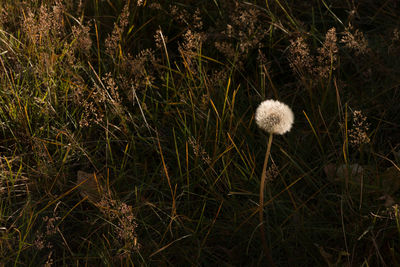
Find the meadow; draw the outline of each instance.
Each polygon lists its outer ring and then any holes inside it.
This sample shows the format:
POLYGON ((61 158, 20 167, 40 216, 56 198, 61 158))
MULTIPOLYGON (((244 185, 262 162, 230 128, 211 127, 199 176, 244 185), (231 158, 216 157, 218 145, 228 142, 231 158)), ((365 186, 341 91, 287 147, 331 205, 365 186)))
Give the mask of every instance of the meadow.
POLYGON ((252 0, 246 1, 224 0, 79 0, 0 0, 0 266, 339 266, 400 266, 400 75, 400 5, 397 1, 353 0, 252 0), (294 113, 294 122, 289 132, 275 136, 268 149, 268 134, 257 126, 255 115, 258 105, 268 99, 284 102, 294 113), (262 175, 265 179, 263 202, 259 200, 262 175), (262 168, 267 150, 268 165, 262 168))

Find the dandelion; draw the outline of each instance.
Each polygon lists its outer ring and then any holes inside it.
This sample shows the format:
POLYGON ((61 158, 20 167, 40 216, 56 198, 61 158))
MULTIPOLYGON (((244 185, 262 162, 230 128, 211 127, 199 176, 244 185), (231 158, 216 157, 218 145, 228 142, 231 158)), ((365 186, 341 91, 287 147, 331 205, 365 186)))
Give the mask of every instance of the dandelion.
POLYGON ((267 100, 262 102, 259 106, 256 111, 255 118, 257 125, 262 129, 270 133, 275 134, 279 134, 281 135, 287 132, 291 129, 294 119, 293 113, 289 107, 285 104, 278 101, 272 100, 267 100))
MULTIPOLYGON (((278 101, 272 100, 266 100, 261 103, 257 109, 255 115, 255 120, 258 126, 270 134, 262 172, 260 188, 259 213, 260 225, 262 225, 263 221, 264 193, 266 177, 267 177, 267 169, 268 161, 272 144, 273 134, 279 134, 281 135, 287 132, 289 132, 293 124, 294 118, 293 112, 291 110, 287 105, 278 101)), ((265 236, 264 227, 260 227, 261 236, 264 248, 265 254, 269 262, 270 267, 275 265, 269 251, 265 236)))

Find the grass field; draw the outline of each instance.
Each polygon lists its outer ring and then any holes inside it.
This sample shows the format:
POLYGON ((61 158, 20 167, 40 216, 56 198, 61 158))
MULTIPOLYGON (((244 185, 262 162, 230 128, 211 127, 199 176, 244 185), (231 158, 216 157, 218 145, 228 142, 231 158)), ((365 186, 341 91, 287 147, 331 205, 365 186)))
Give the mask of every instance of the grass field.
POLYGON ((396 1, 313 0, 309 1, 280 0, 250 1, 218 0, 123 1, 75 0, 0 0, 0 266, 338 266, 400 266, 400 75, 400 4, 396 1), (259 201, 261 181, 269 134, 258 128, 255 119, 256 108, 266 99, 278 100, 288 105, 294 112, 294 123, 290 131, 282 135, 274 135, 266 169, 266 181, 263 202, 259 201))

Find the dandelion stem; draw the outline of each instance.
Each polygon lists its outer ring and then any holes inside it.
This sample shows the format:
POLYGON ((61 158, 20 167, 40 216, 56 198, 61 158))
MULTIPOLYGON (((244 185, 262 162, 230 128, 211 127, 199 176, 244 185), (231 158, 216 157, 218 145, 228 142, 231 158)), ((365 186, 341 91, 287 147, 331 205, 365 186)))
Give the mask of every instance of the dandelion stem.
POLYGON ((272 258, 266 241, 264 228, 263 221, 263 216, 264 196, 265 186, 266 176, 266 170, 268 163, 269 156, 270 154, 273 137, 273 133, 271 132, 269 137, 268 144, 263 167, 261 179, 260 189, 259 210, 260 227, 261 237, 264 249, 265 256, 266 256, 269 263, 269 266, 273 266, 274 267, 275 265, 272 258))

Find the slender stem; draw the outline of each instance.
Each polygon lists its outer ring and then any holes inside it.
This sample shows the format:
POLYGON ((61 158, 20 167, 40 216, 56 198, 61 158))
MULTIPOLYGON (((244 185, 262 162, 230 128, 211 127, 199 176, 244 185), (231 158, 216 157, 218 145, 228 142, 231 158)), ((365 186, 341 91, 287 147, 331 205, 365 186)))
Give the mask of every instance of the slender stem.
POLYGON ((270 251, 267 244, 265 236, 265 232, 263 222, 264 222, 263 218, 264 204, 264 194, 265 188, 266 174, 266 170, 268 163, 269 156, 270 154, 273 137, 273 133, 270 133, 269 139, 268 142, 267 151, 265 157, 262 173, 261 180, 260 188, 259 211, 260 227, 261 237, 264 249, 265 256, 266 256, 269 263, 269 266, 274 267, 275 265, 271 256, 270 251))

